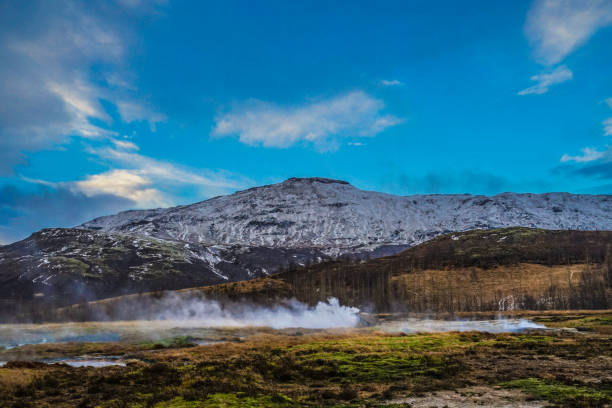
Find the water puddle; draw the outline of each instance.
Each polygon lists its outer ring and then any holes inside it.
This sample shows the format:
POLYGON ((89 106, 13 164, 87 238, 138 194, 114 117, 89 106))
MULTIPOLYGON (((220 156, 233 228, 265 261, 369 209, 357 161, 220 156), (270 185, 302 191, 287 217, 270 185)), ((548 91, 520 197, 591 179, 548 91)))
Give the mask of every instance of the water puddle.
MULTIPOLYGON (((218 340, 204 340, 196 339, 190 342, 198 346, 207 346, 211 345, 220 344, 227 342, 228 341, 218 340)), ((241 341, 241 339, 236 339, 234 340, 227 340, 230 341, 241 341)))
POLYGON ((502 333, 506 332, 515 333, 533 329, 546 329, 546 326, 538 324, 526 319, 506 319, 484 320, 454 320, 450 321, 444 320, 427 320, 414 318, 400 321, 384 323, 380 327, 385 331, 392 332, 415 333, 419 332, 423 333, 427 332, 476 331, 492 333, 502 333))
POLYGON ((72 367, 88 367, 101 368, 111 366, 126 366, 126 363, 117 357, 91 358, 87 358, 67 358, 49 359, 41 361, 47 364, 64 364, 68 365, 72 367))
POLYGON ((17 325, 2 325, 0 328, 0 350, 4 349, 8 350, 14 348, 34 344, 60 343, 79 342, 117 342, 121 340, 121 335, 117 332, 97 329, 81 328, 76 328, 71 325, 64 327, 57 325, 51 325, 51 327, 37 327, 34 325, 24 325, 20 327, 17 325))

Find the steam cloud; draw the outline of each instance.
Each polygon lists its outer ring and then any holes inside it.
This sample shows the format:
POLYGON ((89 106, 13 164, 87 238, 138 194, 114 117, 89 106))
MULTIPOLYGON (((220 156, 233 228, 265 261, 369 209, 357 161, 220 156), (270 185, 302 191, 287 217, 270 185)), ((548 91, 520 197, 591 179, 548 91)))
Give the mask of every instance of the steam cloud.
POLYGON ((231 327, 254 326, 270 327, 276 329, 300 327, 301 328, 321 329, 343 327, 355 327, 360 323, 359 308, 342 306, 336 298, 331 298, 326 302, 320 302, 314 307, 309 307, 305 304, 294 299, 285 304, 270 307, 237 305, 223 306, 219 302, 212 300, 187 300, 176 298, 168 298, 163 301, 167 304, 167 310, 154 317, 161 320, 185 321, 203 327, 231 327))

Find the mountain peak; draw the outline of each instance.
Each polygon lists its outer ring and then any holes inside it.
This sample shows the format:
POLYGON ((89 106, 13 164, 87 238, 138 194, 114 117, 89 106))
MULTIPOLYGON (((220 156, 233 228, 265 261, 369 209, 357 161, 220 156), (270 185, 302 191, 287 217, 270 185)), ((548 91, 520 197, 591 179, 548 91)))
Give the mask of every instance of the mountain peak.
POLYGON ((388 246, 411 246, 446 232, 517 226, 551 229, 612 229, 612 202, 598 196, 578 195, 540 195, 506 194, 493 197, 454 195, 398 196, 357 189, 345 181, 317 177, 309 178, 290 178, 281 183, 254 188, 187 206, 156 210, 130 212, 99 218, 83 224, 81 228, 114 232, 208 245, 237 245, 282 248, 320 248, 333 255, 388 246))
POLYGON ((341 180, 327 178, 317 177, 299 178, 301 177, 293 177, 284 181, 282 184, 305 183, 313 183, 336 184, 351 185, 348 182, 341 180))

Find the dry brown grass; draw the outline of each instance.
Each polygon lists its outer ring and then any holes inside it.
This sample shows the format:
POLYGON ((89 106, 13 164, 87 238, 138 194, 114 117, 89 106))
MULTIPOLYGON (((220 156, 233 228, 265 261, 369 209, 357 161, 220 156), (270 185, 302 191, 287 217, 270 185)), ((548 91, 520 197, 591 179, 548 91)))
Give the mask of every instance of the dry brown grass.
MULTIPOLYGON (((492 310, 512 309, 521 307, 517 302, 526 296, 536 299, 547 299, 549 288, 554 287, 556 291, 562 293, 570 288, 579 286, 582 272, 591 266, 583 264, 547 266, 539 264, 522 263, 517 265, 508 265, 485 269, 477 267, 447 269, 449 270, 420 270, 395 276, 391 279, 391 283, 404 302, 409 304, 426 305, 423 309, 439 310, 451 303, 454 310, 464 310, 470 307, 479 309, 483 306, 496 305, 492 310)), ((485 308, 491 310, 490 306, 485 308)))
MULTIPOLYGON (((16 378, 13 383, 6 383, 5 393, 0 392, 0 406, 58 407, 91 406, 114 408, 121 406, 147 407, 164 402, 170 407, 212 406, 295 407, 331 406, 344 407, 380 406, 384 401, 393 398, 472 386, 490 386, 501 382, 537 378, 540 384, 567 384, 584 388, 591 394, 609 393, 612 382, 612 350, 609 336, 590 334, 534 332, 527 334, 443 333, 407 335, 372 332, 357 330, 295 336, 269 333, 253 337, 242 343, 225 343, 211 346, 149 351, 131 356, 127 366, 102 369, 39 365, 33 377, 30 367, 15 365, 0 371, 16 378), (226 405, 211 403, 212 398, 238 402, 226 405), (269 405, 274 401, 286 401, 278 395, 289 396, 294 402, 269 405), (209 401, 210 405, 186 405, 185 401, 209 401), (256 399, 258 404, 246 405, 246 397, 256 399)), ((578 406, 591 408, 590 399, 578 406)))
POLYGON ((40 369, 31 369, 23 368, 18 370, 14 369, 4 368, 0 368, 0 390, 8 391, 16 388, 17 387, 23 387, 28 385, 32 383, 37 377, 41 377, 43 374, 40 369))

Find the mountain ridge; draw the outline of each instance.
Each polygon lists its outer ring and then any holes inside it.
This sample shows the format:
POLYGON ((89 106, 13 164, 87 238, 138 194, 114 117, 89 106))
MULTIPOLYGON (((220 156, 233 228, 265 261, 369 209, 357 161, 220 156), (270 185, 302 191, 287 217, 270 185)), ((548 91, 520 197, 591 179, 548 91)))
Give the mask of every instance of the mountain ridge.
POLYGON ((320 178, 292 178, 281 183, 258 187, 188 205, 163 209, 135 210, 94 219, 74 228, 42 230, 21 241, 0 248, 0 299, 22 299, 63 301, 67 303, 128 293, 245 280, 272 274, 284 268, 310 264, 338 258, 371 259, 394 254, 445 233, 520 226, 553 230, 612 230, 612 196, 575 195, 567 193, 523 194, 505 193, 494 196, 450 195, 427 195, 401 196, 361 190, 343 181, 320 178))
POLYGON ((77 227, 114 232, 126 232, 212 245, 225 244, 302 247, 306 246, 350 248, 362 246, 365 250, 382 245, 415 245, 441 233, 478 228, 491 228, 515 226, 554 229, 612 229, 612 196, 600 195, 579 195, 567 193, 503 193, 492 196, 459 194, 447 195, 419 195, 401 196, 358 189, 345 181, 320 178, 292 178, 280 183, 257 187, 187 205, 164 209, 131 211, 97 218, 77 227))

